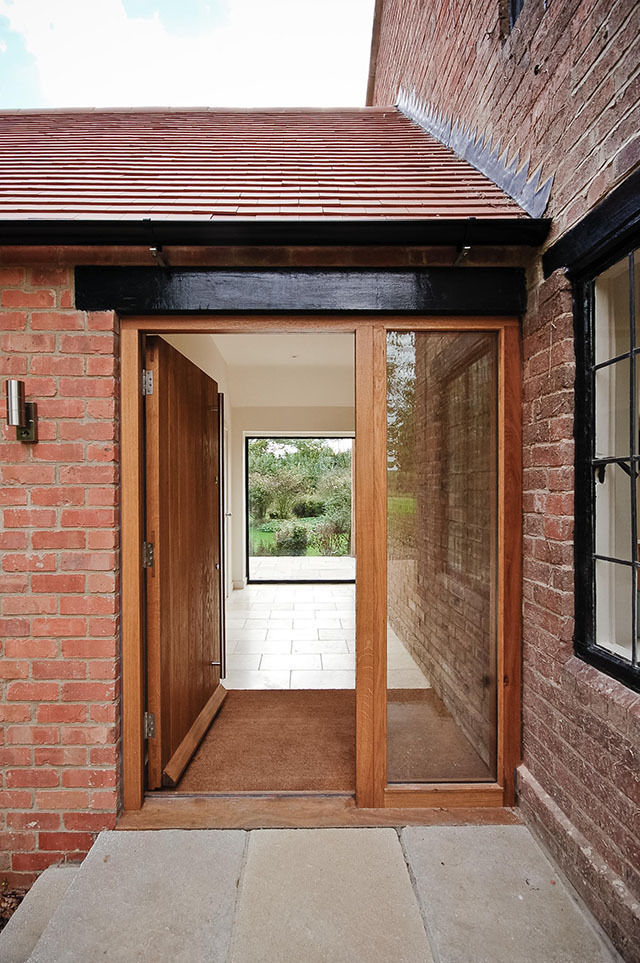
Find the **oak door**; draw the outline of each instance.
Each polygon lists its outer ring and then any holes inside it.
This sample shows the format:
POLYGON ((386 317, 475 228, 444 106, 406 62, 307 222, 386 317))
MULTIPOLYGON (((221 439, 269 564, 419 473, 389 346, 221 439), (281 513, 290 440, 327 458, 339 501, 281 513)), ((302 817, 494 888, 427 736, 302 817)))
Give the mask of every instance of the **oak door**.
POLYGON ((222 487, 220 475, 221 401, 216 382, 160 337, 146 338, 145 367, 153 379, 145 398, 146 505, 146 543, 153 545, 153 559, 147 558, 147 701, 154 731, 148 731, 148 789, 176 784, 206 729, 225 690, 219 685, 223 660, 223 592, 221 539, 222 487))

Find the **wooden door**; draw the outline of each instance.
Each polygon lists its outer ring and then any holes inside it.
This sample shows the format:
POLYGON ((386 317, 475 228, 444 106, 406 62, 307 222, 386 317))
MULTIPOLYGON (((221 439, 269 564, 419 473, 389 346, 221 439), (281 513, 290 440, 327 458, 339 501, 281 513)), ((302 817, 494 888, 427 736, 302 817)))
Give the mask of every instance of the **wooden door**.
POLYGON ((223 592, 221 543, 220 400, 216 383, 162 338, 146 338, 145 369, 152 374, 152 387, 145 397, 146 502, 146 543, 153 545, 153 561, 147 557, 147 705, 154 724, 148 734, 148 789, 176 785, 226 693, 220 683, 223 654, 223 592))

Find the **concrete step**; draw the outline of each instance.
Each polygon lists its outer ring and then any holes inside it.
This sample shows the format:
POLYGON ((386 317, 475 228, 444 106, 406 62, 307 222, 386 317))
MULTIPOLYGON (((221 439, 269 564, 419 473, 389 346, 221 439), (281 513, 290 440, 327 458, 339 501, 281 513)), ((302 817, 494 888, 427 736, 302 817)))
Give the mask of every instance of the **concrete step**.
POLYGON ((0 934, 0 963, 25 963, 79 871, 79 866, 75 865, 50 866, 39 877, 0 934))

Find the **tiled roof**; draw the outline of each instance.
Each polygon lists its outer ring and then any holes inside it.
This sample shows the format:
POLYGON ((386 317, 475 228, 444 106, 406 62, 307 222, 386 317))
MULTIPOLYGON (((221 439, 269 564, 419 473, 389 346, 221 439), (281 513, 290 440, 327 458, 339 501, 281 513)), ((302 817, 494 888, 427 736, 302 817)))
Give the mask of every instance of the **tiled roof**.
POLYGON ((99 110, 0 113, 0 219, 100 219, 209 221, 234 220, 505 218, 527 218, 525 212, 497 186, 392 107, 330 110, 99 110))

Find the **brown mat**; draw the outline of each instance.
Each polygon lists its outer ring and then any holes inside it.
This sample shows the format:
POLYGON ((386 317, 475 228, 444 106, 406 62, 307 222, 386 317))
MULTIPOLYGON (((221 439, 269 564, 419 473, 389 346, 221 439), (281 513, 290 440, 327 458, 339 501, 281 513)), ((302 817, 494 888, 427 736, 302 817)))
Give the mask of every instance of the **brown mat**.
POLYGON ((353 792, 355 788, 355 694, 353 690, 230 690, 219 713, 177 787, 177 792, 306 791, 336 791, 353 792))
POLYGON ((388 782, 486 781, 492 778, 488 768, 471 744, 433 689, 417 690, 392 689, 388 691, 389 699, 387 710, 389 742, 388 753, 388 782))
MULTIPOLYGON (((221 709, 177 787, 177 792, 310 791, 321 792, 336 791, 353 792, 355 787, 355 692, 351 690, 230 690, 221 709)), ((388 782, 485 781, 492 777, 486 766, 434 691, 393 689, 388 692, 388 782)))

